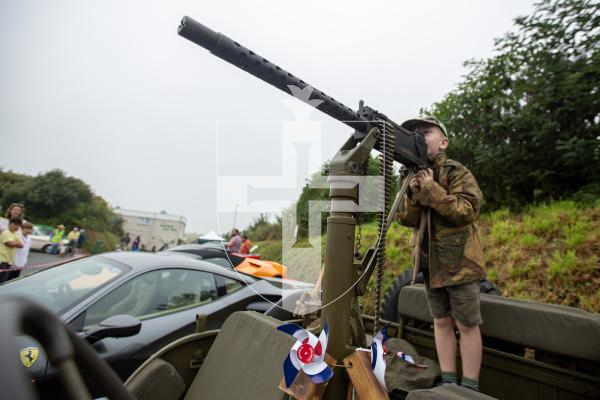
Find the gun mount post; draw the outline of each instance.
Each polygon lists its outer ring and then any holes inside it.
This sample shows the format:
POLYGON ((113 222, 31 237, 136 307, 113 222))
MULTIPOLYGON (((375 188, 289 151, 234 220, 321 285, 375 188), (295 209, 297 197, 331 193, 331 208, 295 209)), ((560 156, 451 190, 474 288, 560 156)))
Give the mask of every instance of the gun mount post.
MULTIPOLYGON (((330 329, 330 338, 327 351, 337 360, 341 360, 348 356, 351 352, 347 347, 351 339, 350 319, 351 315, 351 302, 355 292, 351 288, 355 284, 356 268, 354 261, 354 246, 356 221, 353 211, 349 210, 348 203, 358 204, 359 198, 359 192, 354 177, 362 175, 363 168, 369 159, 369 155, 380 135, 380 131, 374 127, 367 135, 363 141, 359 143, 351 137, 335 156, 331 162, 329 175, 331 207, 331 214, 327 220, 327 233, 324 276, 323 281, 323 301, 324 307, 321 313, 321 321, 328 321, 330 329)), ((325 395, 325 399, 339 399, 344 398, 347 391, 348 381, 348 376, 344 368, 338 368, 328 385, 325 395)))

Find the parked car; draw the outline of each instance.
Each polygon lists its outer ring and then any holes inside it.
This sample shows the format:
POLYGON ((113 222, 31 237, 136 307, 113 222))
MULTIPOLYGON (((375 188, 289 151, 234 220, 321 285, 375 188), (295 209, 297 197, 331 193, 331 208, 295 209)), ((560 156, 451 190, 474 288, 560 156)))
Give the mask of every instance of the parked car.
MULTIPOLYGON (((33 231, 31 235, 32 242, 31 249, 45 252, 49 252, 52 245, 51 236, 53 231, 51 227, 49 227, 42 225, 34 225, 33 231)), ((63 239, 62 243, 65 246, 69 244, 69 242, 67 239, 63 239)))
POLYGON ((244 273, 259 277, 288 278, 288 268, 277 262, 257 259, 254 256, 246 257, 240 254, 226 250, 221 244, 206 243, 204 244, 195 244, 181 245, 168 249, 167 252, 180 252, 192 254, 209 262, 244 273))
MULTIPOLYGON (((299 282, 285 282, 279 279, 261 279, 243 274, 188 256, 172 253, 115 252, 74 260, 0 285, 0 296, 21 295, 41 304, 56 314, 75 331, 83 333, 95 328, 103 321, 112 316, 126 314, 141 320, 141 330, 133 336, 103 339, 94 344, 99 355, 107 360, 121 378, 125 379, 147 358, 167 343, 194 332, 196 315, 200 313, 207 315, 207 329, 218 329, 230 314, 238 310, 273 311, 280 319, 282 310, 272 304, 290 296, 300 296, 302 292, 312 289, 312 285, 299 282)), ((58 382, 55 371, 49 365, 38 344, 30 337, 19 337, 19 350, 23 364, 31 364, 28 368, 43 398, 60 398, 64 395, 62 386, 58 382), (36 359, 32 361, 36 352, 40 352, 36 359)))

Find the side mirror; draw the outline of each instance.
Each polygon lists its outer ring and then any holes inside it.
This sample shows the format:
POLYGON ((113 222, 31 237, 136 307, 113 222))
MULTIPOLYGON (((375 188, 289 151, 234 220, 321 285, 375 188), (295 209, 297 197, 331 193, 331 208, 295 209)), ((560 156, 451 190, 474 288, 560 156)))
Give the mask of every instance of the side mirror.
POLYGON ((92 327, 81 337, 92 344, 105 338, 110 337, 118 338, 123 337, 129 337, 135 335, 141 331, 141 323, 138 319, 128 315, 115 315, 104 320, 97 325, 92 327))

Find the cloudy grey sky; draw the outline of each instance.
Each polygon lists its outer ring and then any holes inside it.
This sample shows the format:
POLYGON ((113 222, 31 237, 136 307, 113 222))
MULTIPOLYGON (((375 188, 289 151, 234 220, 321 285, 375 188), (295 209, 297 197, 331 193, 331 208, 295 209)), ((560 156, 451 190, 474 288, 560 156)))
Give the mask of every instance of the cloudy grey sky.
MULTIPOLYGON (((3 144, 0 167, 34 175, 57 167, 87 182, 111 204, 133 209, 185 215, 189 231, 227 230, 231 225, 232 213, 217 214, 217 175, 253 174, 276 175, 282 168, 281 122, 295 119, 282 100, 288 98, 284 94, 219 59, 175 34, 180 18, 186 14, 241 43, 353 108, 360 99, 400 123, 452 90, 465 72, 463 61, 492 55, 493 39, 512 29, 515 16, 531 13, 533 1, 519 0, 328 1, 141 1, 18 0, 0 2, 0 135, 3 144), (239 129, 236 121, 244 121, 239 129)), ((315 111, 310 120, 325 120, 320 150, 321 160, 329 159, 351 130, 315 111)), ((245 206, 247 189, 228 189, 227 201, 245 206)), ((238 225, 243 227, 254 214, 239 212, 238 225)))

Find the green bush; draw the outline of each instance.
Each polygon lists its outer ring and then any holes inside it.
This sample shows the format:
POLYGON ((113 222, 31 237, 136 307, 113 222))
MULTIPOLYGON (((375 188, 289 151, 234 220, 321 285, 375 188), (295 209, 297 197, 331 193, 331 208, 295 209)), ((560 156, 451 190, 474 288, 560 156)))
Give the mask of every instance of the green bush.
POLYGON ((254 242, 281 239, 282 237, 282 219, 279 215, 275 218, 275 222, 270 222, 270 216, 266 213, 261 213, 243 232, 243 234, 248 236, 250 240, 254 242))
POLYGON ((526 262, 524 266, 512 266, 508 267, 508 273, 511 278, 526 278, 530 277, 533 272, 540 266, 541 262, 540 257, 534 257, 526 262))
POLYGON ((493 241, 496 245, 500 245, 506 243, 517 235, 518 235, 520 230, 519 226, 511 221, 503 221, 505 220, 496 222, 492 225, 490 235, 493 241))
POLYGON ((576 253, 572 250, 568 250, 565 254, 558 251, 554 251, 552 259, 548 263, 548 267, 547 272, 553 277, 558 277, 567 275, 571 273, 576 268, 577 260, 576 253))
POLYGON ((529 248, 534 247, 539 245, 542 241, 540 238, 535 235, 530 233, 525 233, 521 238, 521 242, 523 246, 529 248))
POLYGON ((582 218, 578 218, 574 224, 570 224, 566 225, 563 232, 568 249, 575 249, 581 246, 591 234, 590 230, 591 228, 591 223, 589 220, 582 218))
POLYGON ((494 283, 498 281, 499 275, 498 269, 494 267, 487 269, 487 278, 494 283))

